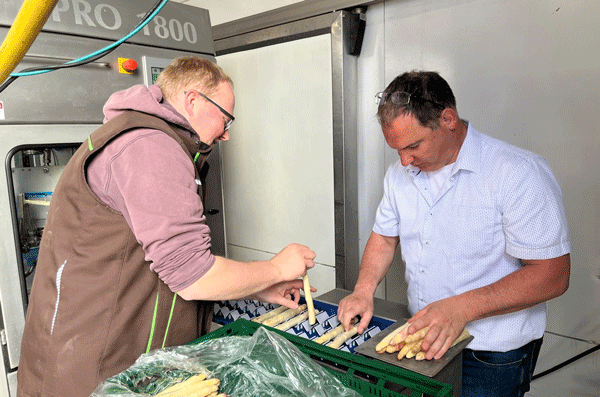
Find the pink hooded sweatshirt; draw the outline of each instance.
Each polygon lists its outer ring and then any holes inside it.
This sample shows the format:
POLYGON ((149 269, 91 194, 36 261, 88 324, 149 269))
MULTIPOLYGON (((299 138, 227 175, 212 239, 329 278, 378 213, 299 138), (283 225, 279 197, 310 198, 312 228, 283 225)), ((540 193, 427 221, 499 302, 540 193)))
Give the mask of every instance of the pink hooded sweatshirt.
MULTIPOLYGON (((145 251, 145 258, 152 263, 150 267, 173 292, 178 292, 202 277, 214 265, 215 259, 210 250, 210 231, 205 222, 202 203, 198 195, 193 165, 177 142, 161 131, 149 129, 139 129, 124 133, 108 144, 90 163, 87 169, 88 182, 93 192, 106 204, 123 215, 136 238, 145 251)), ((134 110, 153 115, 182 128, 198 139, 197 135, 187 120, 164 99, 158 86, 137 85, 129 89, 113 94, 104 106, 105 122, 117 116, 126 110, 134 110)))

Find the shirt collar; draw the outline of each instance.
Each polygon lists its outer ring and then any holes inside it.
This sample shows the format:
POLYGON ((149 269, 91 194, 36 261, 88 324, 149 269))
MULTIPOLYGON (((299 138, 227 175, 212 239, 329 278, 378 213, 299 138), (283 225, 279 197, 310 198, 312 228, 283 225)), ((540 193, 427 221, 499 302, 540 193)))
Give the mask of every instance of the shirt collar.
POLYGON ((461 170, 471 171, 477 173, 480 171, 481 165, 481 160, 482 142, 480 133, 473 127, 471 123, 468 123, 467 133, 459 152, 457 159, 453 168, 452 175, 461 170))

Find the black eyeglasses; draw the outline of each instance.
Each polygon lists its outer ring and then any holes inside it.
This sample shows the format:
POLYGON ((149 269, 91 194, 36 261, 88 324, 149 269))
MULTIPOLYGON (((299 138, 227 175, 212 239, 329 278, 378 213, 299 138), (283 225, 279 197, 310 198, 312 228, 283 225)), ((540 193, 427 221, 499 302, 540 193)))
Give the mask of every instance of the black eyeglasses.
POLYGON ((377 105, 382 106, 389 101, 398 106, 405 106, 409 104, 411 97, 419 98, 425 101, 427 101, 438 105, 443 106, 441 103, 434 101, 402 91, 396 91, 392 93, 380 92, 375 95, 377 105))
POLYGON ((225 123, 224 128, 224 132, 228 130, 231 126, 233 122, 235 119, 233 115, 232 115, 224 109, 218 104, 207 96, 203 94, 197 90, 193 89, 186 91, 184 91, 184 94, 187 94, 187 92, 193 91, 207 100, 217 107, 221 112, 229 118, 229 120, 225 123))

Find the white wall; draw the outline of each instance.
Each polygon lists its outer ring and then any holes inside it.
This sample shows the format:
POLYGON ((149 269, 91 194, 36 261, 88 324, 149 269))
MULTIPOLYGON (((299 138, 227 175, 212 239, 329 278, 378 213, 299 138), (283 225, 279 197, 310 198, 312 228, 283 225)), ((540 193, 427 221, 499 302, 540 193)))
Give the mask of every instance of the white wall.
POLYGON ((214 26, 243 18, 282 7, 302 1, 303 0, 232 0, 228 1, 210 0, 170 0, 192 6, 198 7, 209 10, 211 25, 214 26))
MULTIPOLYGON (((451 0, 439 1, 407 0, 390 1, 370 7, 367 13, 367 31, 359 65, 359 79, 365 91, 359 95, 361 136, 359 151, 365 168, 374 167, 359 180, 359 192, 370 192, 374 197, 363 196, 364 207, 369 213, 378 203, 382 190, 383 169, 397 159, 397 153, 387 147, 382 139, 373 137, 381 131, 372 118, 377 109, 372 99, 375 93, 384 89, 396 75, 414 69, 436 70, 449 81, 457 98, 459 114, 481 131, 540 154, 547 159, 562 186, 572 242, 572 265, 571 286, 565 295, 549 302, 548 325, 537 373, 592 347, 600 341, 600 211, 600 155, 600 121, 596 115, 600 105, 600 40, 600 2, 594 0, 561 2, 546 0, 451 0)), ((598 396, 600 389, 598 352, 533 383, 530 396, 598 396)), ((386 298, 400 299, 404 294, 402 283, 392 284, 404 270, 397 265, 386 279, 386 298)), ((372 223, 371 214, 361 214, 361 238, 368 236, 372 223)))
POLYGON ((335 269, 333 169, 332 81, 330 35, 324 35, 218 57, 217 62, 234 81, 236 120, 230 132, 230 141, 221 144, 223 169, 223 187, 228 257, 239 260, 261 260, 270 258, 290 243, 305 244, 317 253, 317 266, 309 271, 310 283, 318 289, 315 296, 335 288, 335 269))

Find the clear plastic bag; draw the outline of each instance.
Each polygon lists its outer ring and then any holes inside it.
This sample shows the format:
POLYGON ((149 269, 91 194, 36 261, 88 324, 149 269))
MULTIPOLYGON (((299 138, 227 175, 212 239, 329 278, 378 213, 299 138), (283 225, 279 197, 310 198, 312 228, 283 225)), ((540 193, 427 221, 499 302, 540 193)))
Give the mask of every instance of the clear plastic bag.
MULTIPOLYGON (((154 369, 171 368, 174 376, 184 377, 183 372, 191 374, 203 372, 209 376, 221 379, 220 392, 233 397, 360 397, 359 393, 346 387, 334 376, 303 353, 288 340, 260 326, 253 336, 229 336, 205 341, 197 345, 160 349, 143 356, 129 369, 109 379, 99 386, 91 397, 127 397, 152 396, 168 386, 153 391, 132 389, 125 391, 132 379, 139 384, 145 383, 144 379, 157 378, 154 369)), ((163 376, 164 384, 169 383, 163 376)))
POLYGON ((209 371, 196 360, 190 359, 190 348, 186 346, 173 348, 159 349, 142 355, 133 365, 126 370, 111 377, 97 387, 90 397, 146 397, 153 396, 173 385, 184 381, 194 375, 202 373, 210 376, 209 371))

